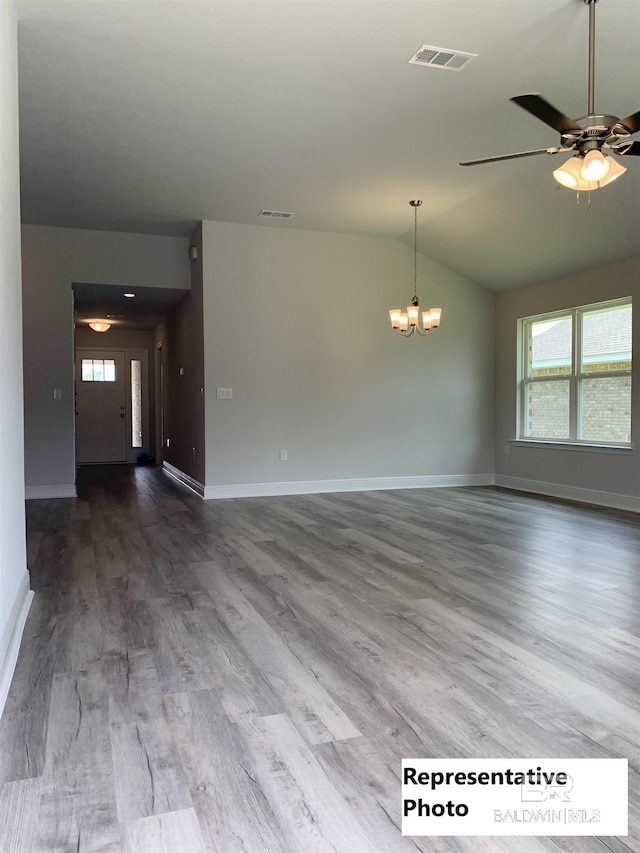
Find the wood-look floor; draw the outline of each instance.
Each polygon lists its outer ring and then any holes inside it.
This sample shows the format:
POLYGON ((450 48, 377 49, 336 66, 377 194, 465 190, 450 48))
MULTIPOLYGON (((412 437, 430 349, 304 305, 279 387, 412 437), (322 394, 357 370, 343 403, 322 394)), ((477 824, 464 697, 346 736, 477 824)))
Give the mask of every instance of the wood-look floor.
POLYGON ((28 550, 34 598, 10 695, 0 725, 0 852, 90 851, 140 853, 289 853, 431 851, 627 853, 640 850, 640 757, 639 520, 635 517, 486 488, 362 493, 203 502, 155 468, 98 467, 81 469, 78 500, 32 501, 28 506, 28 550), (402 757, 628 757, 630 764, 630 836, 623 838, 403 838, 400 831, 400 762, 402 757))

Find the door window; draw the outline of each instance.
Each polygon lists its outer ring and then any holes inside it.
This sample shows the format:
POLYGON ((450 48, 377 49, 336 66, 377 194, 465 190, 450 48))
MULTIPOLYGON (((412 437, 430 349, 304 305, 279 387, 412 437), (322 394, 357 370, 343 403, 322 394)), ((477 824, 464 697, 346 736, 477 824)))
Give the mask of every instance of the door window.
POLYGON ((83 382, 115 382, 116 378, 115 361, 110 359, 83 359, 81 363, 81 374, 83 382))

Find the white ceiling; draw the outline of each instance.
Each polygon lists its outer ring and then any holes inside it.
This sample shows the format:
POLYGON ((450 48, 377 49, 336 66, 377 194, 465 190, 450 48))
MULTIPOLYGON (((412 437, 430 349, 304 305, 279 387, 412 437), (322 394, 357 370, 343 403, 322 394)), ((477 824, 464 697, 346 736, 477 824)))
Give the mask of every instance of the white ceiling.
MULTIPOLYGON (((412 198, 421 198, 419 244, 425 254, 490 289, 513 287, 637 255, 640 250, 640 157, 626 157, 627 175, 593 195, 591 208, 554 182, 551 173, 565 154, 461 168, 458 161, 557 145, 558 134, 508 100, 514 95, 537 91, 572 119, 586 114, 588 8, 582 0, 356 0, 257 0, 121 0, 18 0, 23 217, 27 223, 187 236, 198 219, 395 237, 412 244, 412 198), (406 63, 423 43, 479 54, 460 74, 406 63), (275 222, 256 218, 261 208, 296 212, 291 221, 275 222)), ((596 111, 624 117, 640 108, 640 0, 600 0, 597 5, 596 111)))

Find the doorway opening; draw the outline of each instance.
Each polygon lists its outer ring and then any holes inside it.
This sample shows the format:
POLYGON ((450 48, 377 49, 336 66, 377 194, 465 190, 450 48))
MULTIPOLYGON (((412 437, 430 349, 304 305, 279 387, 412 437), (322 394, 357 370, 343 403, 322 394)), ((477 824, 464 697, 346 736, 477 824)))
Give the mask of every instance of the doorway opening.
POLYGON ((148 455, 153 444, 150 433, 150 422, 148 352, 143 349, 90 348, 77 347, 75 361, 76 425, 76 464, 137 462, 143 454, 148 455))

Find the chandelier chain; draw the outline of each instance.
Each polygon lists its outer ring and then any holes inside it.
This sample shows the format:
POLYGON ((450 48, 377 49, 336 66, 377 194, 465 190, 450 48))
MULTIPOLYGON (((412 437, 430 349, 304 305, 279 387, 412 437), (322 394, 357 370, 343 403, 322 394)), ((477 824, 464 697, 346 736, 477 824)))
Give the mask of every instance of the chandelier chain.
POLYGON ((415 299, 417 296, 417 205, 414 206, 414 290, 413 295, 415 299))

